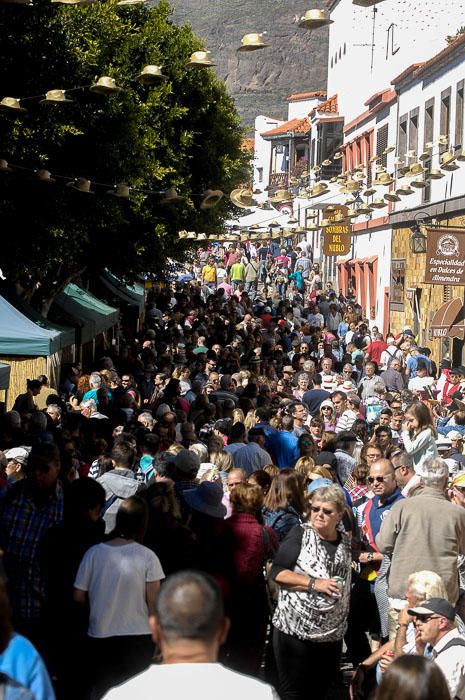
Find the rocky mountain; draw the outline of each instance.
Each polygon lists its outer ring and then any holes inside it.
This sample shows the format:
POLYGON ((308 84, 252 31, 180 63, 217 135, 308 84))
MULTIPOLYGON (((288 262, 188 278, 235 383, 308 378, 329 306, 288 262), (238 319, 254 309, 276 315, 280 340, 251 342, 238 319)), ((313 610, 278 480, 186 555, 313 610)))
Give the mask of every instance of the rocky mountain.
POLYGON ((306 10, 323 6, 323 0, 223 0, 173 0, 175 21, 180 23, 189 22, 198 36, 202 38, 215 63, 217 75, 226 82, 229 92, 234 98, 245 125, 252 126, 255 116, 262 114, 283 119, 287 116, 286 98, 292 93, 326 88, 328 37, 327 28, 311 31, 298 28, 295 18, 304 14, 306 10), (252 52, 237 52, 242 36, 247 33, 265 31, 264 42, 269 44, 268 48, 252 52))

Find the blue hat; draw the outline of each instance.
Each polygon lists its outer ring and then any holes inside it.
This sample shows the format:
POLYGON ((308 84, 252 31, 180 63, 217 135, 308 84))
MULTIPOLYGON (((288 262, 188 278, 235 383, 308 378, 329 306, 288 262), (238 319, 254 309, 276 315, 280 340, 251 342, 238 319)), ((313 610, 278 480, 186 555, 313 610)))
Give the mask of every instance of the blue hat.
POLYGON ((308 495, 312 494, 317 489, 334 485, 330 479, 326 478, 319 478, 314 480, 308 485, 307 490, 308 495))

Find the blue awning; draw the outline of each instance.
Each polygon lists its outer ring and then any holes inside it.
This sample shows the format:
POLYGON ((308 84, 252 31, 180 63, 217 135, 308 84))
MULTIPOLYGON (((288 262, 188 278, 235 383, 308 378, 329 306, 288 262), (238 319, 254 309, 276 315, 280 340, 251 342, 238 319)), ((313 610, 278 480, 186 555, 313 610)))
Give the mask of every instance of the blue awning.
POLYGON ((62 292, 58 294, 53 303, 52 310, 56 317, 62 318, 79 328, 81 336, 79 342, 84 343, 88 342, 104 331, 109 329, 117 323, 119 318, 119 310, 106 304, 86 290, 71 282, 62 292))
POLYGON ((145 298, 144 295, 144 288, 141 284, 127 285, 109 270, 105 269, 100 276, 100 278, 104 285, 122 302, 129 305, 138 307, 140 313, 143 311, 145 298))
POLYGON ((60 331, 39 326, 24 315, 4 298, 0 296, 0 355, 49 356, 60 349, 60 331))

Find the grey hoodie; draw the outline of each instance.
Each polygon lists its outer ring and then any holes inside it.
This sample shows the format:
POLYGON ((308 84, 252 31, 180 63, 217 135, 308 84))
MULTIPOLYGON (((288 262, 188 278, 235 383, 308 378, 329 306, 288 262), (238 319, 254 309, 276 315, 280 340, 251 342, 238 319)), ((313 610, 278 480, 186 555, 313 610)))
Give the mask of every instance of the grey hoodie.
POLYGON ((97 480, 104 488, 106 504, 103 518, 105 522, 105 532, 109 533, 115 528, 116 514, 122 501, 130 497, 135 495, 146 488, 145 484, 136 480, 135 475, 131 470, 116 468, 100 476, 97 480))

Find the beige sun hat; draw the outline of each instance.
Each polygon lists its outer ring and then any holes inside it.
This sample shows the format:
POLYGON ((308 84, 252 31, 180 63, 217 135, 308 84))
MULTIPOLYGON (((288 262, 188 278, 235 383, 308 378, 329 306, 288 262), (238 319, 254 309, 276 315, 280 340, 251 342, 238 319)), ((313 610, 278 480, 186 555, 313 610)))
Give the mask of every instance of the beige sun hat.
POLYGON ((180 203, 184 198, 178 194, 177 190, 173 187, 166 189, 160 202, 162 204, 175 204, 180 203))
POLYGON ((160 81, 168 80, 168 76, 164 75, 162 72, 162 67, 157 65, 145 65, 142 69, 141 73, 136 77, 139 81, 146 85, 150 85, 155 84, 160 81))
POLYGON ((249 52, 264 48, 268 46, 263 40, 263 34, 255 33, 250 33, 243 36, 241 42, 241 46, 236 50, 239 52, 249 52))
POLYGON ((325 11, 321 9, 312 9, 305 12, 298 22, 298 26, 301 28, 310 29, 317 29, 321 27, 326 26, 333 23, 325 11))
POLYGON ((200 205, 200 209, 205 210, 210 209, 216 206, 220 202, 224 195, 224 193, 220 190, 211 190, 209 189, 204 192, 202 201, 200 205))
POLYGON ((188 66, 193 67, 208 67, 216 65, 210 60, 209 56, 210 52, 208 51, 197 51, 192 53, 188 62, 188 66))
POLYGON ((26 108, 22 107, 21 108, 20 99, 12 97, 4 97, 0 102, 0 109, 4 111, 26 112, 26 108))
POLYGON ((55 90, 50 90, 46 92, 44 99, 40 100, 40 104, 49 103, 70 103, 74 101, 65 96, 65 90, 59 89, 53 89, 55 90))
POLYGON ((122 88, 117 85, 115 79, 111 77, 107 76, 102 76, 88 89, 92 92, 105 95, 110 94, 114 94, 122 91, 122 88))
POLYGON ((36 180, 43 183, 47 183, 52 184, 56 183, 56 179, 54 179, 51 175, 50 171, 49 171, 45 169, 39 169, 36 174, 36 180))
POLYGON ((67 186, 79 192, 87 194, 95 194, 91 189, 91 181, 83 177, 79 177, 72 181, 67 183, 67 186))
POLYGON ((113 190, 108 190, 107 193, 117 197, 125 199, 129 199, 130 195, 130 188, 127 184, 123 183, 117 183, 113 190))
POLYGON ((246 188, 238 188, 233 190, 230 194, 230 199, 234 205, 240 208, 244 209, 248 209, 252 207, 256 206, 256 202, 253 197, 253 194, 251 190, 246 188))

